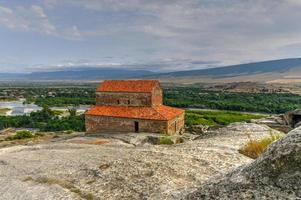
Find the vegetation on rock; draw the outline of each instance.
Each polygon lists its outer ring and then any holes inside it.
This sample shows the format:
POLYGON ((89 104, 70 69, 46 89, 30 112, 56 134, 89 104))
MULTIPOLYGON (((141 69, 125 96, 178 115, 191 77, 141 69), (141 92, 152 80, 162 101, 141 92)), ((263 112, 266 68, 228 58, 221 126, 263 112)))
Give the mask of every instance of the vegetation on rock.
POLYGON ((281 134, 274 134, 271 132, 270 136, 266 137, 263 138, 259 140, 253 139, 250 137, 249 136, 249 141, 246 145, 239 149, 239 152, 244 155, 251 158, 255 159, 259 157, 266 149, 269 145, 278 140, 282 138, 284 136, 281 134))
POLYGON ((159 136, 158 145, 170 145, 174 144, 174 143, 170 137, 166 136, 161 136, 160 138, 159 136))

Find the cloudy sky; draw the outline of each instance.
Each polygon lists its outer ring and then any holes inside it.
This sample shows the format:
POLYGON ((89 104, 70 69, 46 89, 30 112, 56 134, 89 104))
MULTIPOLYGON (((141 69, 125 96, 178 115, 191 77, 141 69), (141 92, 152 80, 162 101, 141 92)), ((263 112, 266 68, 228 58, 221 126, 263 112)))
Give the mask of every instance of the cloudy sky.
POLYGON ((121 67, 159 71, 185 70, 265 60, 295 57, 301 57, 301 0, 28 0, 24 1, 12 0, 0 0, 0 72, 47 70, 81 66, 114 67, 121 67))

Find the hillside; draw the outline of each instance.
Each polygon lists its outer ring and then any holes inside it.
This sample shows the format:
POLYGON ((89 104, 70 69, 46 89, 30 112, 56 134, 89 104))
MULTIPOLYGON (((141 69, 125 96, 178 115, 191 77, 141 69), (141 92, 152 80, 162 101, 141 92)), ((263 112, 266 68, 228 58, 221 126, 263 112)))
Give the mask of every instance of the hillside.
POLYGON ((53 80, 56 81, 60 80, 73 81, 97 81, 105 79, 139 79, 143 78, 148 79, 159 79, 165 82, 185 83, 206 82, 243 82, 248 81, 257 82, 280 83, 290 83, 301 82, 301 58, 293 58, 287 59, 258 62, 213 68, 196 70, 180 71, 165 73, 156 73, 146 70, 137 70, 121 68, 106 68, 84 67, 79 67, 71 69, 66 69, 49 71, 25 73, 0 73, 0 80, 29 80, 42 81, 46 80, 49 81, 53 80))
POLYGON ((286 83, 297 82, 301 82, 301 58, 293 58, 291 59, 285 59, 268 61, 243 64, 222 67, 205 69, 197 70, 181 71, 166 73, 158 74, 151 77, 163 80, 182 82, 230 82, 243 81, 266 82, 277 82, 286 83))

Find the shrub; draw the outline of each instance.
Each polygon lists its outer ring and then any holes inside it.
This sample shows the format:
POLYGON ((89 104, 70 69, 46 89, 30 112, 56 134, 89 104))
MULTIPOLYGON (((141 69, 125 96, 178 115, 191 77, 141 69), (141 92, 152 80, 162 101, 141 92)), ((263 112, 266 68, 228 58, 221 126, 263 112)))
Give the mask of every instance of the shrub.
POLYGON ((158 144, 161 145, 170 145, 174 144, 172 140, 167 136, 161 136, 158 141, 158 144))
POLYGON ((32 138, 35 136, 29 131, 18 131, 16 134, 7 138, 9 140, 15 140, 28 138, 32 138))
POLYGON ((240 153, 248 157, 255 159, 259 157, 265 150, 270 144, 278 140, 284 136, 281 134, 276 134, 270 133, 270 136, 268 137, 263 138, 259 140, 255 140, 249 137, 249 142, 243 147, 239 149, 239 153, 240 153))

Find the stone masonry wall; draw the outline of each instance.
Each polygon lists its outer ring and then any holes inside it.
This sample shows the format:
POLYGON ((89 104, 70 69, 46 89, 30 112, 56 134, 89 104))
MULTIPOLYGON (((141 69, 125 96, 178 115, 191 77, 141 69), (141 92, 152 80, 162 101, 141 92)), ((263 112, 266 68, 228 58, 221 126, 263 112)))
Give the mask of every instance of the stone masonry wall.
POLYGON ((139 123, 139 132, 143 132, 160 133, 166 132, 167 125, 167 121, 149 120, 130 119, 126 118, 116 118, 112 117, 98 116, 86 115, 86 132, 89 134, 107 132, 135 132, 135 121, 139 123))
POLYGON ((96 95, 96 105, 104 105, 131 106, 146 106, 150 107, 152 104, 152 98, 151 93, 126 93, 102 92, 97 92, 96 95))
POLYGON ((152 105, 155 106, 162 105, 163 101, 162 103, 163 96, 163 92, 161 88, 162 87, 157 86, 154 90, 152 96, 152 105))
POLYGON ((168 129, 167 134, 174 134, 183 133, 184 131, 185 123, 184 116, 184 112, 183 114, 179 116, 172 120, 168 121, 168 129))

